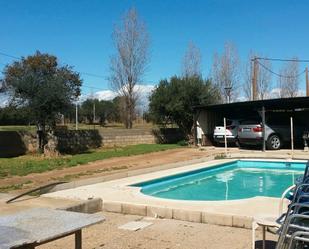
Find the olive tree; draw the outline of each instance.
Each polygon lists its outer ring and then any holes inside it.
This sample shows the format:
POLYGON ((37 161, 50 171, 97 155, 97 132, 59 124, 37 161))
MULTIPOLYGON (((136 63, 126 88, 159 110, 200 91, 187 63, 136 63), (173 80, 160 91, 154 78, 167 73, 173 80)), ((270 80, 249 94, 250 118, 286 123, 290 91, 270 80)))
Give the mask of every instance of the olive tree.
POLYGON ((74 72, 69 65, 60 66, 56 57, 45 53, 36 52, 35 54, 27 57, 23 57, 18 61, 6 66, 4 70, 4 75, 2 83, 6 90, 11 96, 11 103, 18 106, 24 106, 28 108, 31 116, 36 124, 39 136, 39 149, 42 151, 45 144, 45 133, 47 129, 52 130, 54 129, 56 122, 56 118, 59 113, 66 111, 77 98, 80 94, 80 89, 82 82, 78 73, 74 72))

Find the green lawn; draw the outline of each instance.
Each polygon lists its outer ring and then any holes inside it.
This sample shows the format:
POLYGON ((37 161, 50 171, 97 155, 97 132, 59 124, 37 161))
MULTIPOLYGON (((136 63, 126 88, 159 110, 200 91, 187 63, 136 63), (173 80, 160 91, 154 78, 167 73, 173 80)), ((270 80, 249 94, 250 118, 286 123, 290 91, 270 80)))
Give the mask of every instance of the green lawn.
POLYGON ((36 127, 32 125, 30 126, 24 125, 26 126, 20 125, 10 125, 6 126, 0 126, 0 131, 36 131, 36 127))
POLYGON ((3 178, 17 175, 20 176, 24 176, 33 173, 40 173, 52 170, 65 168, 68 167, 73 167, 77 165, 85 164, 89 162, 115 157, 119 157, 137 155, 154 152, 177 148, 180 146, 176 144, 141 144, 139 145, 135 145, 119 148, 91 151, 87 153, 80 154, 69 156, 63 156, 56 158, 52 158, 48 159, 40 156, 29 155, 13 158, 0 158, 0 178, 3 178))

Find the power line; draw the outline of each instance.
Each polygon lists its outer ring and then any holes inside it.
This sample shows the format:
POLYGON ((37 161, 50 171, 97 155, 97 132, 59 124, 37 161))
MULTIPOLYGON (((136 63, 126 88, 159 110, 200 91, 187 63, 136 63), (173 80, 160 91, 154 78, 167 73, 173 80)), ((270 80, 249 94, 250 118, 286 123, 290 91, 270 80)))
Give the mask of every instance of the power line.
POLYGON ((309 60, 305 59, 286 59, 276 58, 260 57, 256 57, 251 60, 253 60, 257 59, 258 60, 262 60, 275 61, 290 62, 309 62, 309 60))
POLYGON ((106 79, 108 78, 105 76, 96 74, 84 72, 80 72, 80 74, 82 74, 94 77, 106 79))
MULTIPOLYGON (((79 72, 80 74, 87 75, 93 77, 101 78, 106 79, 107 77, 102 75, 96 74, 85 72, 79 72)), ((1 52, 0 51, 0 55, 11 58, 15 59, 19 59, 18 60, 22 58, 23 57, 18 57, 13 55, 1 52)), ((7 65, 7 64, 0 63, 0 64, 7 65)))
POLYGON ((257 61, 259 65, 263 67, 264 69, 277 76, 283 78, 297 78, 306 72, 306 70, 304 70, 300 73, 294 76, 283 75, 275 72, 273 71, 269 68, 263 64, 261 62, 257 61))
POLYGON ((101 90, 106 91, 111 89, 105 89, 91 86, 87 85, 82 85, 82 87, 84 87, 92 89, 93 89, 101 90))
POLYGON ((12 55, 6 53, 0 52, 0 56, 1 55, 15 59, 21 59, 21 57, 19 57, 12 55))

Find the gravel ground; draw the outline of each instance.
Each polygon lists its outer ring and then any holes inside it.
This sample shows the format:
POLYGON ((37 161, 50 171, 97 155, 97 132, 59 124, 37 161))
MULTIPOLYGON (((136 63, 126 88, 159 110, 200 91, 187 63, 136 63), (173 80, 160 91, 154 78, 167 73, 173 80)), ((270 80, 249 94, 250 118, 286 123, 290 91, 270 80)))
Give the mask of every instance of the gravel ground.
MULTIPOLYGON (((251 230, 245 229, 220 226, 165 219, 154 219, 132 215, 127 215, 103 212, 102 215, 106 217, 106 221, 102 223, 83 230, 83 248, 88 249, 170 249, 251 249, 251 230), (138 231, 133 231, 121 230, 118 227, 128 222, 138 220, 148 221, 154 223, 150 226, 138 231)), ((41 249, 65 249, 74 248, 74 237, 72 236, 38 247, 41 249)), ((277 236, 267 233, 268 242, 267 249, 274 248, 274 243, 277 239, 277 236)), ((257 231, 257 240, 261 240, 261 232, 257 231)), ((261 241, 257 241, 257 248, 261 248, 261 241)))

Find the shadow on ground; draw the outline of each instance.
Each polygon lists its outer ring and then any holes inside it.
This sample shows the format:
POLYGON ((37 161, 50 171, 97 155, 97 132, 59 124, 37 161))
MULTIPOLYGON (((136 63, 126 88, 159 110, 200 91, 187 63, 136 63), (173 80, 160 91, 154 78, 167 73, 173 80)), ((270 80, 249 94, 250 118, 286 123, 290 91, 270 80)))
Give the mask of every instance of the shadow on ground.
MULTIPOLYGON (((276 241, 266 240, 265 243, 265 249, 275 249, 277 241, 276 243, 276 241)), ((259 241, 256 241, 255 245, 255 249, 262 249, 263 247, 263 241, 261 240, 257 240, 259 241)))

